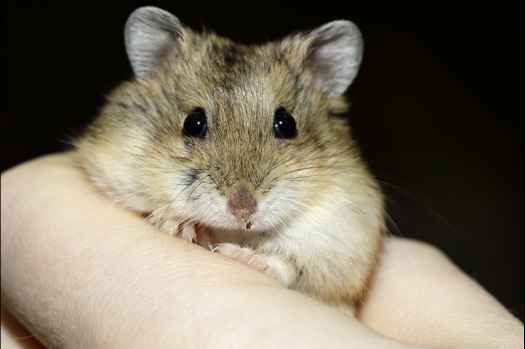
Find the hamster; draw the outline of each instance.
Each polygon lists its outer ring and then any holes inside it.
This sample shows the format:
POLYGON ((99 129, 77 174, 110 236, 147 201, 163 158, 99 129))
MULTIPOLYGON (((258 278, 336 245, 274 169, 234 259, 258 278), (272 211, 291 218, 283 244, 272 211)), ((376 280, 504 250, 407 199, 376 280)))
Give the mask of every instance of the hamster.
POLYGON ((119 86, 109 95, 98 117, 74 143, 81 166, 100 189, 132 210, 148 216, 149 221, 165 233, 182 238, 245 263, 275 278, 286 287, 352 314, 356 304, 363 296, 367 282, 375 266, 385 229, 384 200, 380 189, 362 159, 343 114, 349 109, 343 94, 356 76, 361 60, 363 49, 361 34, 353 23, 343 20, 334 21, 308 32, 299 32, 274 42, 251 46, 235 43, 210 31, 198 33, 186 27, 172 14, 154 7, 142 7, 132 13, 125 26, 126 49, 135 77, 119 86))

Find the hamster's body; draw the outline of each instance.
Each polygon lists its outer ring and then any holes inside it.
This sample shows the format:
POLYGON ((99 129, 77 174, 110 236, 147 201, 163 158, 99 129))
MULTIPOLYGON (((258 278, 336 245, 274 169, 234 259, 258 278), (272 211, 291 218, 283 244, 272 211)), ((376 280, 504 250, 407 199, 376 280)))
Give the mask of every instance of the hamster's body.
POLYGON ((361 39, 357 28, 348 21, 334 21, 309 33, 302 33, 260 46, 240 45, 209 32, 198 34, 182 26, 174 16, 156 8, 147 7, 135 11, 126 24, 126 46, 136 78, 119 86, 110 96, 100 115, 76 143, 80 161, 96 184, 112 197, 134 210, 148 215, 151 222, 167 233, 178 236, 242 261, 275 277, 286 286, 350 312, 355 302, 361 297, 368 278, 374 267, 384 228, 383 198, 378 187, 360 157, 345 120, 337 115, 346 111, 347 105, 342 95, 355 76, 361 57, 361 39))

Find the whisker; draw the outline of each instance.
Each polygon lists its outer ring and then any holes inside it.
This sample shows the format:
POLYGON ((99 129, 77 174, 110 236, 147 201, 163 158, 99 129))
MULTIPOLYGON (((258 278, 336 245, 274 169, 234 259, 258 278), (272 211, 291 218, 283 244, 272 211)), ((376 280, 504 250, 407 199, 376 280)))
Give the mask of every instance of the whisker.
POLYGON ((122 202, 126 199, 130 197, 138 194, 139 193, 144 192, 144 190, 138 190, 134 192, 121 197, 112 201, 111 205, 113 205, 117 203, 122 202))
POLYGON ((397 190, 421 205, 426 208, 429 212, 446 226, 453 231, 458 234, 466 238, 468 237, 461 231, 455 227, 442 216, 423 200, 417 196, 406 190, 400 187, 387 182, 375 179, 376 182, 380 183, 381 186, 386 186, 391 188, 397 190))

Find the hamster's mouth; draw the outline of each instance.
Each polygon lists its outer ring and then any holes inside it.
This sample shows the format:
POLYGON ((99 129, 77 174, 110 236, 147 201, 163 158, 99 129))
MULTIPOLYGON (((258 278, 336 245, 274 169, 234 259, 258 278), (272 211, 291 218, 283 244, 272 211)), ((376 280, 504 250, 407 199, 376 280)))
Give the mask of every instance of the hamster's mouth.
POLYGON ((195 243, 205 248, 209 248, 220 240, 219 236, 234 234, 241 234, 250 232, 249 235, 266 232, 267 230, 262 227, 258 222, 257 217, 248 217, 248 220, 236 217, 225 217, 217 222, 220 224, 211 224, 190 218, 182 219, 174 217, 168 218, 152 214, 143 213, 142 216, 151 223, 163 232, 171 236, 175 236, 187 241, 195 243))
MULTIPOLYGON (((193 221, 193 222, 184 221, 179 223, 176 229, 175 235, 185 240, 187 240, 197 244, 203 247, 208 248, 217 242, 216 239, 217 238, 213 232, 214 228, 198 222, 193 221)), ((246 231, 250 229, 253 223, 250 221, 243 222, 238 225, 225 230, 237 231, 242 230, 246 231)))
MULTIPOLYGON (((223 228, 224 229, 235 231, 246 231, 251 230, 255 223, 256 225, 256 220, 252 219, 245 220, 243 219, 238 219, 234 218, 232 222, 231 220, 228 225, 223 228)), ((258 232, 257 226, 254 228, 256 232, 257 230, 258 232)))
MULTIPOLYGON (((178 224, 177 231, 175 235, 185 240, 190 241, 203 247, 209 249, 218 242, 218 236, 213 233, 213 228, 204 225, 204 224, 193 222, 192 223, 186 222, 182 222, 178 224)), ((243 230, 251 229, 245 226, 247 225, 251 228, 252 223, 249 221, 243 225, 247 228, 245 229, 240 228, 243 230)), ((233 231, 238 231, 241 229, 230 229, 233 231)))

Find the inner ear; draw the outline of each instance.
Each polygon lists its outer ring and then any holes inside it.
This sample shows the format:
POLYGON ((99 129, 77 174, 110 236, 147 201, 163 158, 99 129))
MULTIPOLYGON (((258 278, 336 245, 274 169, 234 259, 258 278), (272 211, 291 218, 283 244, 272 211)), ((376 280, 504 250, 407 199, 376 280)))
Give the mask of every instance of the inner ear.
POLYGON ((351 22, 343 20, 339 20, 328 23, 323 26, 316 29, 310 34, 312 41, 309 47, 307 55, 307 64, 314 78, 315 87, 332 98, 341 96, 346 90, 352 82, 357 74, 361 62, 363 51, 363 42, 360 31, 356 25, 351 22))
POLYGON ((182 33, 182 27, 177 17, 165 11, 155 7, 141 7, 133 12, 128 19, 125 26, 125 44, 127 53, 133 70, 136 76, 142 78, 152 77, 162 69, 170 58, 177 54, 179 44, 178 43, 182 33))

